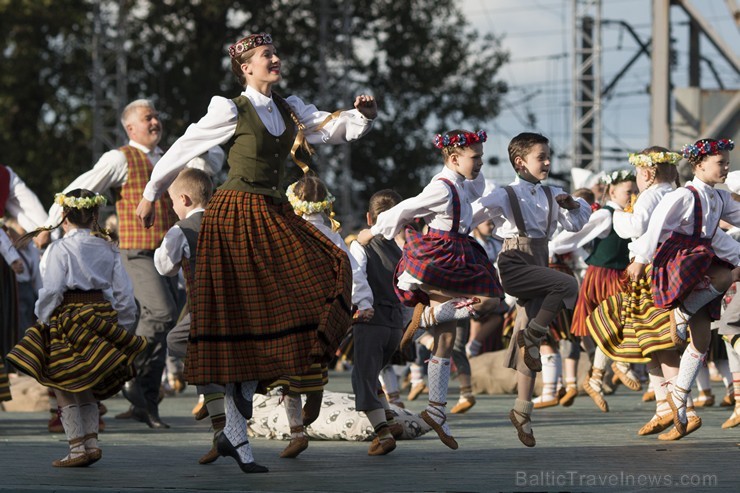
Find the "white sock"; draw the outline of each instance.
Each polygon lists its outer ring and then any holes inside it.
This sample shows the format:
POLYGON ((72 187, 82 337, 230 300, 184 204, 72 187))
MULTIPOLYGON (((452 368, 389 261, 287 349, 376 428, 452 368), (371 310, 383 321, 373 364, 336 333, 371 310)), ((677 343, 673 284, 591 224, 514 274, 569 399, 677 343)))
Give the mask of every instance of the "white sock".
POLYGON ((99 411, 97 403, 93 402, 94 403, 86 403, 80 406, 79 407, 83 434, 86 436, 90 435, 90 438, 87 438, 84 443, 85 449, 98 448, 98 441, 97 437, 99 430, 99 411))
POLYGON ((702 365, 698 370, 696 377, 696 384, 699 391, 711 390, 711 385, 709 371, 707 366, 702 365))
POLYGON ((465 351, 468 358, 472 358, 479 355, 482 348, 482 343, 474 339, 468 342, 465 347, 465 351))
POLYGON ((304 431, 296 432, 292 430, 303 427, 302 412, 302 400, 300 395, 285 395, 284 400, 285 409, 290 429, 291 439, 304 436, 304 431))
MULTIPOLYGON (((522 423, 526 417, 531 417, 533 409, 533 402, 517 399, 515 400, 514 411, 516 411, 514 415, 519 423, 522 423), (522 417, 522 414, 527 415, 522 417)), ((522 429, 527 433, 531 433, 532 431, 531 422, 526 422, 528 423, 522 425, 522 429)))
POLYGON ((597 346, 594 355, 594 359, 593 368, 599 369, 603 372, 606 368, 610 360, 606 355, 601 349, 601 348, 597 346))
POLYGON ((694 348, 693 344, 689 344, 682 356, 678 374, 675 378, 672 394, 676 405, 679 409, 679 418, 682 422, 686 422, 686 407, 681 407, 688 395, 698 372, 704 362, 704 358, 705 354, 699 352, 694 348))
POLYGON ((70 452, 67 458, 75 457, 85 453, 84 444, 82 441, 74 445, 71 444, 72 441, 77 440, 84 436, 84 431, 79 406, 72 404, 61 408, 60 420, 61 420, 68 442, 70 442, 70 452))
MULTIPOLYGON (((428 367, 429 407, 434 407, 445 415, 447 397, 450 372, 450 359, 434 356, 429 360, 428 367), (440 404, 431 404, 433 401, 440 404)), ((443 430, 447 435, 451 435, 446 419, 442 425, 443 430)), ((429 415, 438 423, 442 423, 443 419, 430 412, 429 415)))
POLYGON ((421 318, 420 328, 428 328, 435 325, 451 321, 470 318, 475 312, 472 307, 474 300, 470 298, 453 298, 434 307, 429 306, 425 308, 421 318))
POLYGON ((556 358, 557 354, 542 354, 540 359, 542 363, 542 376, 543 388, 541 396, 532 402, 550 401, 555 398, 555 395, 558 375, 557 374, 558 363, 556 358))
POLYGON ((382 369, 379 375, 379 379, 383 388, 387 394, 397 394, 400 392, 400 388, 397 375, 393 369, 392 366, 388 365, 382 369))
POLYGON ((412 385, 416 385, 423 382, 423 366, 415 363, 411 363, 410 368, 410 374, 411 378, 410 380, 412 385))
POLYGON ((685 311, 691 314, 695 314, 701 308, 723 294, 723 293, 719 291, 710 283, 707 289, 695 289, 689 293, 683 301, 682 304, 685 311))
POLYGON ((722 378, 725 388, 731 388, 733 379, 732 376, 732 372, 730 371, 729 360, 725 359, 721 359, 714 362, 717 369, 719 373, 722 378))
POLYGON ((656 401, 665 401, 667 393, 664 384, 665 380, 660 367, 648 369, 648 374, 651 386, 655 394, 656 401))
MULTIPOLYGON (((226 415, 226 424, 223 433, 229 441, 236 449, 240 458, 241 462, 246 463, 254 462, 251 446, 248 440, 247 431, 247 421, 241 414, 237 408, 233 397, 235 389, 235 384, 227 384, 225 387, 225 395, 224 399, 226 415), (245 445, 238 446, 243 443, 245 445)), ((242 382, 242 394, 247 400, 251 400, 257 385, 256 381, 242 382)))

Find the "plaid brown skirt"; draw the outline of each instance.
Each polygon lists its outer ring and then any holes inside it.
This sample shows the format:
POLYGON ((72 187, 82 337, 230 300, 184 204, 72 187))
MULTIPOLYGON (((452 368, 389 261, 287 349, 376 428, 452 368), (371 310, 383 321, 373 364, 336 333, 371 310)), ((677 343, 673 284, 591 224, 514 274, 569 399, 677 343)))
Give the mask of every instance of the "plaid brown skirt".
POLYGON ((218 190, 210 201, 204 215, 198 242, 194 300, 191 306, 192 321, 185 364, 187 380, 192 384, 227 383, 257 380, 268 383, 283 375, 298 375, 306 373, 312 364, 328 362, 351 323, 351 269, 347 255, 312 225, 295 214, 288 203, 276 204, 267 196, 230 190, 218 190))

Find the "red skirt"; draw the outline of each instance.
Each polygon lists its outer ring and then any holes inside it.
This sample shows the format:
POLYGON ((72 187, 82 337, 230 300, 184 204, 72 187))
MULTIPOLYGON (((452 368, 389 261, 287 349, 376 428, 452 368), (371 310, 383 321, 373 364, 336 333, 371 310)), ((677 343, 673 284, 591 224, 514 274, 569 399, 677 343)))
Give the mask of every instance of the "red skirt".
POLYGON ((587 269, 582 282, 574 311, 571 328, 573 335, 581 337, 589 335, 589 333, 586 322, 590 314, 597 308, 599 304, 610 296, 618 294, 625 289, 624 271, 615 269, 595 266, 591 265, 587 269))
MULTIPOLYGON (((676 308, 697 285, 704 281, 705 274, 713 263, 718 263, 732 269, 732 265, 716 257, 711 245, 711 238, 699 238, 674 232, 659 248, 653 263, 652 278, 652 293, 655 306, 662 308, 676 308)), ((720 319, 722 296, 718 297, 708 304, 710 317, 714 320, 720 319)))
MULTIPOLYGON (((443 291, 463 295, 503 298, 503 290, 496 271, 483 248, 472 237, 454 232, 430 229, 426 235, 411 229, 407 230, 407 240, 404 246, 403 255, 396 268, 395 280, 405 271, 420 281, 443 291)), ((429 305, 428 295, 420 290, 404 290, 394 285, 396 294, 403 304, 414 307, 419 303, 429 305)))
POLYGON ((218 190, 210 201, 204 215, 198 242, 196 269, 196 287, 191 308, 192 322, 186 358, 186 377, 192 384, 227 383, 257 380, 268 383, 283 375, 303 375, 314 363, 324 363, 330 360, 351 323, 351 270, 348 256, 311 224, 295 214, 288 203, 277 204, 268 196, 229 190, 218 190))

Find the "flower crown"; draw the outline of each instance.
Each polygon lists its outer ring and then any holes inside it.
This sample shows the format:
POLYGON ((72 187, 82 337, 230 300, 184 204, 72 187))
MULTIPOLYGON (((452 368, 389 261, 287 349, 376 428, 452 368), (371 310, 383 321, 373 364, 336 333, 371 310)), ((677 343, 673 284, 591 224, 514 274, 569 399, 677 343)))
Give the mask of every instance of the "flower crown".
POLYGON ((467 132, 451 135, 447 134, 445 135, 437 134, 434 138, 434 146, 439 149, 446 147, 466 147, 475 144, 485 142, 487 141, 487 134, 484 130, 480 130, 477 132, 467 132))
POLYGON ((340 223, 334 219, 335 214, 333 210, 333 203, 336 199, 332 194, 327 191, 327 196, 323 201, 317 202, 311 202, 299 199, 295 194, 294 189, 297 182, 295 182, 288 187, 286 193, 289 202, 297 214, 306 215, 321 213, 325 213, 327 214, 332 225, 332 231, 338 231, 340 227, 340 223))
POLYGON ((727 139, 721 139, 711 142, 701 140, 692 145, 690 144, 684 146, 681 151, 684 158, 696 157, 710 155, 715 155, 724 150, 733 150, 735 145, 734 141, 727 139))
POLYGON ((632 172, 632 170, 628 170, 624 169, 611 172, 602 178, 603 183, 607 185, 615 185, 622 182, 629 181, 635 181, 635 177, 632 172))
POLYGON ((675 165, 680 161, 682 157, 680 153, 670 152, 629 153, 629 163, 637 167, 651 167, 660 164, 666 163, 675 165))
POLYGON ((77 197, 67 196, 62 193, 55 194, 54 202, 57 204, 67 208, 84 209, 88 209, 104 205, 107 203, 107 199, 103 195, 97 194, 92 197, 77 197))
POLYGON ((235 58, 239 55, 247 51, 260 46, 268 44, 272 44, 272 38, 270 34, 266 33, 261 33, 259 34, 252 34, 238 41, 229 47, 229 53, 231 58, 235 58))

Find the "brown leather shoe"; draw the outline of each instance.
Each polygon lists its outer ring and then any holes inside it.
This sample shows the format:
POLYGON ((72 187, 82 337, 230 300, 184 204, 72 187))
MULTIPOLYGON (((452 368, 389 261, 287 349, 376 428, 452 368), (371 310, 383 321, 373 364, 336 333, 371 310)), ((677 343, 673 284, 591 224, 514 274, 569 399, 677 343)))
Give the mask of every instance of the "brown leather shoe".
POLYGON ((400 438, 403 434, 404 430, 402 423, 395 422, 391 424, 390 423, 388 424, 389 430, 391 434, 394 439, 400 438))
POLYGON ((696 416, 689 416, 687 421, 685 433, 681 433, 675 426, 669 432, 660 434, 658 439, 664 441, 673 441, 678 440, 699 429, 702 425, 702 421, 700 417, 696 416))
POLYGON ((462 399, 457 402, 453 407, 450 412, 453 414, 462 414, 466 412, 472 408, 476 404, 476 400, 474 396, 470 396, 462 399))
POLYGON ((412 385, 408 395, 407 399, 411 401, 416 400, 420 394, 422 394, 427 387, 425 383, 421 382, 412 385))
POLYGON ((730 407, 735 405, 735 401, 734 394, 730 393, 731 394, 726 394, 723 399, 718 406, 723 407, 730 407))
POLYGON ((525 336, 525 329, 519 331, 517 335, 516 342, 519 348, 521 358, 529 369, 534 372, 541 372, 542 368, 541 361, 539 357, 539 349, 536 344, 529 342, 528 341, 525 336), (536 348, 538 352, 538 357, 533 357, 529 351, 530 348, 536 348))
POLYGON ((87 453, 82 453, 74 457, 68 456, 62 459, 55 460, 51 463, 53 467, 83 467, 87 466, 91 463, 90 458, 87 453))
POLYGON ((715 403, 715 397, 711 390, 702 390, 694 401, 694 407, 712 407, 715 403))
POLYGON ((642 399, 643 402, 650 402, 655 400, 656 399, 655 392, 651 390, 648 390, 643 394, 642 399))
POLYGON ((217 450, 215 440, 214 440, 213 444, 210 450, 198 460, 199 464, 209 464, 217 460, 220 455, 217 450))
POLYGON ((426 409, 420 415, 423 420, 435 431, 442 442, 448 447, 454 450, 458 449, 459 445, 453 437, 444 432, 442 425, 446 420, 445 416, 441 424, 436 422, 426 409))
POLYGON ((86 449, 85 452, 88 457, 89 461, 88 465, 94 463, 98 461, 102 458, 102 450, 99 448, 89 448, 91 449, 86 449))
POLYGON ((621 383, 631 390, 635 391, 639 391, 642 387, 640 382, 629 375, 628 373, 624 372, 615 361, 611 366, 612 370, 621 383))
POLYGON ((289 445, 280 453, 280 458, 294 458, 304 451, 308 448, 308 438, 304 436, 300 437, 291 439, 289 445))
POLYGON ((559 405, 559 400, 556 396, 551 399, 545 400, 541 400, 534 403, 534 409, 539 409, 557 406, 559 405))
MULTIPOLYGON (((678 408, 674 401, 672 392, 667 393, 667 401, 671 409, 673 416, 673 420, 674 426, 677 432, 682 436, 687 434, 687 428, 688 424, 680 421, 678 413, 678 408)), ((686 405, 685 400, 680 407, 685 407, 686 405)))
POLYGON ((533 433, 528 433, 523 429, 523 425, 531 422, 530 416, 526 414, 520 413, 512 409, 509 414, 510 420, 515 427, 517 431, 519 440, 527 447, 533 447, 537 444, 533 433), (525 418, 523 422, 518 422, 517 415, 521 416, 525 418))
POLYGON ((128 410, 118 414, 113 418, 116 419, 132 419, 133 417, 133 411, 134 407, 135 406, 131 405, 128 410))
POLYGON ((559 404, 564 407, 568 407, 572 405, 575 399, 578 395, 578 391, 576 387, 571 387, 567 389, 565 393, 559 401, 559 404))
POLYGON ((728 429, 733 428, 739 425, 740 425, 740 413, 736 409, 731 416, 722 424, 721 428, 724 429, 728 429))
POLYGON ((662 432, 671 426, 673 422, 673 417, 671 413, 659 417, 654 415, 652 419, 641 428, 637 433, 640 436, 644 436, 662 432))
POLYGON ((584 390, 594 402, 597 406, 602 412, 609 412, 608 404, 600 393, 590 385, 590 377, 583 382, 582 387, 584 390))
POLYGON ((200 421, 208 417, 209 416, 209 412, 207 408, 207 406, 203 405, 198 409, 196 413, 194 413, 194 417, 196 421, 200 421))
POLYGON ((677 332, 677 326, 678 322, 674 310, 670 310, 669 314, 670 326, 670 334, 672 342, 679 348, 683 348, 687 345, 687 341, 688 329, 684 330, 685 334, 683 336, 677 332))
POLYGON ((415 333, 419 329, 422 315, 426 305, 419 303, 415 306, 412 318, 405 330, 399 345, 399 349, 402 351, 413 341, 415 333))
POLYGON ((396 446, 396 440, 392 438, 381 440, 376 436, 373 440, 368 450, 368 456, 376 456, 385 455, 395 450, 396 446))

